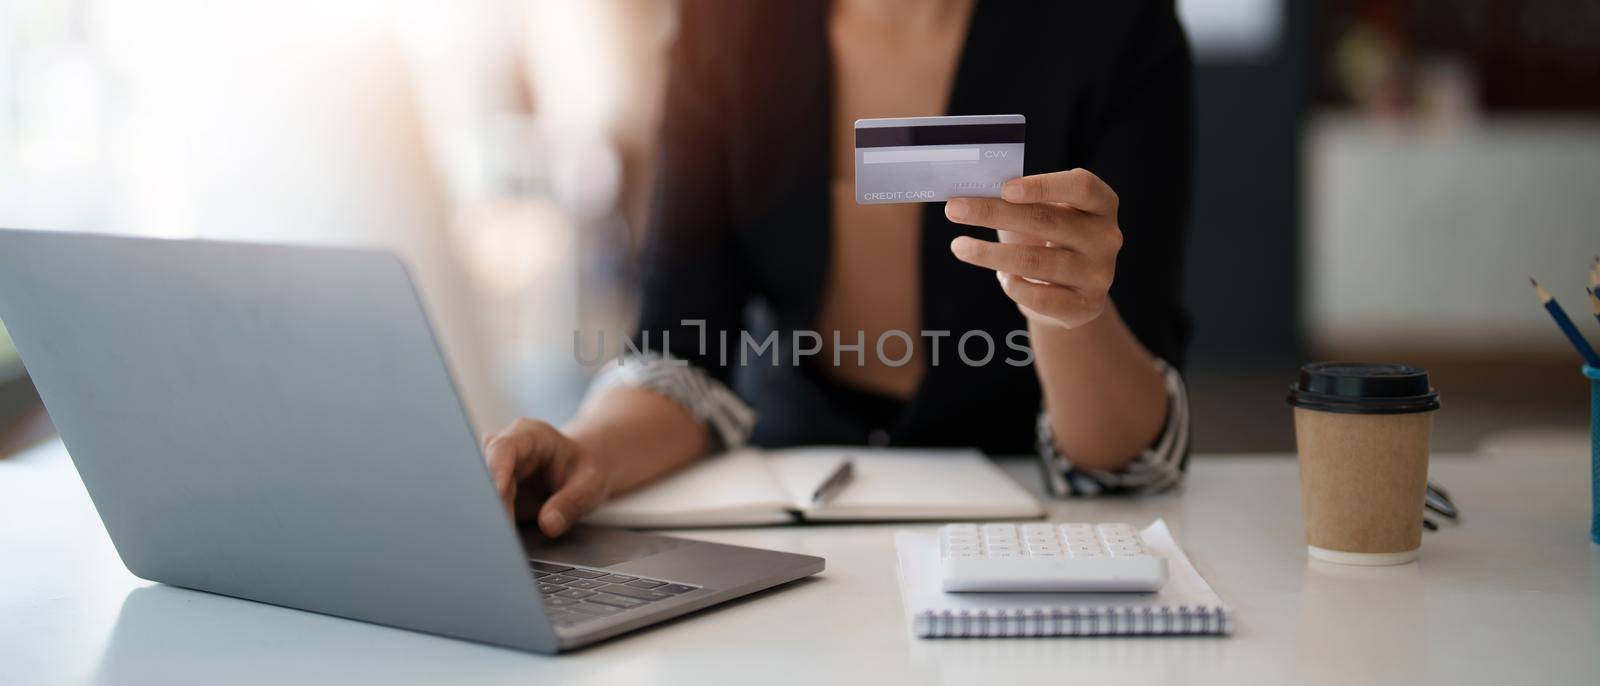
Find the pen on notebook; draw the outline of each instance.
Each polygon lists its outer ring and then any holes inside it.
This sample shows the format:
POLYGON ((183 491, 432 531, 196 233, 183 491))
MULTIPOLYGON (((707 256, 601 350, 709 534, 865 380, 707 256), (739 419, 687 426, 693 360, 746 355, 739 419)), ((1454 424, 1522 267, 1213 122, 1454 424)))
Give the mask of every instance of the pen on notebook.
POLYGON ((813 504, 824 502, 833 498, 852 480, 854 469, 854 457, 846 456, 840 464, 821 485, 817 487, 811 499, 813 504))
POLYGON ((1530 282, 1535 289, 1537 295, 1547 311, 1588 364, 1593 367, 1600 367, 1600 356, 1587 342, 1553 296, 1534 279, 1530 277, 1530 282))

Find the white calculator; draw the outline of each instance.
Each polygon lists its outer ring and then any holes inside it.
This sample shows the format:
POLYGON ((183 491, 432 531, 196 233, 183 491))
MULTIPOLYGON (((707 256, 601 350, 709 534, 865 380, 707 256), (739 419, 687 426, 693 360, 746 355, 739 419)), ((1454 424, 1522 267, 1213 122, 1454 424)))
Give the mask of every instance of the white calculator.
POLYGON ((940 529, 940 546, 943 591, 951 592, 1149 592, 1161 589, 1168 579, 1167 560, 1150 554, 1137 529, 1126 523, 1034 523, 949 524, 940 529))

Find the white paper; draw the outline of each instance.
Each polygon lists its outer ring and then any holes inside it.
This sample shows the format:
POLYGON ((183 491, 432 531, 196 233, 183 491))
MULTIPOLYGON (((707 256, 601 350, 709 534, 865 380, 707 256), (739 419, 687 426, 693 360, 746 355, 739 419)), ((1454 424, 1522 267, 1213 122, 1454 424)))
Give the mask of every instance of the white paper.
POLYGON ((669 528, 703 526, 750 526, 789 523, 799 511, 806 519, 819 521, 900 520, 1029 519, 1044 514, 1038 501, 984 456, 975 450, 923 450, 824 447, 764 451, 749 449, 709 457, 655 484, 607 504, 585 519, 588 523, 636 528, 669 528), (827 502, 813 507, 810 497, 848 455, 856 460, 852 480, 827 502))
POLYGON ((774 473, 809 521, 894 520, 1030 519, 1043 515, 1043 508, 1036 499, 977 450, 877 449, 827 447, 783 450, 770 452, 774 473), (855 457, 854 478, 842 491, 821 505, 812 506, 809 501, 816 488, 834 471, 846 455, 855 457))
POLYGON ((640 528, 667 527, 757 525, 788 523, 793 520, 791 498, 775 478, 764 455, 754 450, 742 450, 711 456, 685 468, 650 486, 612 501, 589 515, 584 521, 591 524, 640 528))

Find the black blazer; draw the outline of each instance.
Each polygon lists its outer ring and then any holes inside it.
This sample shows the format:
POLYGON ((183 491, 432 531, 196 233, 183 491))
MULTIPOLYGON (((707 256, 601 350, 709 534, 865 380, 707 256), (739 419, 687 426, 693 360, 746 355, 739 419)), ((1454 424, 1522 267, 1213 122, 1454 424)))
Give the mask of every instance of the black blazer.
MULTIPOLYGON (((922 326, 927 331, 953 331, 914 397, 884 413, 862 412, 860 402, 816 371, 821 356, 792 369, 789 345, 792 330, 814 328, 829 265, 831 87, 826 2, 687 2, 683 4, 678 38, 672 50, 653 202, 645 247, 639 338, 649 332, 651 348, 691 361, 734 388, 761 413, 752 441, 761 445, 882 442, 898 445, 978 446, 990 452, 1032 452, 1041 397, 1035 369, 1006 365, 1005 335, 1027 325, 989 271, 958 262, 947 248, 958 233, 993 239, 993 231, 953 225, 942 216, 942 202, 924 206, 921 247, 922 326), (974 368, 957 362, 952 346, 963 331, 987 330, 998 346, 991 364, 974 368), (739 366, 740 331, 760 342, 768 329, 781 332, 782 364, 768 358, 739 366), (682 320, 704 320, 709 344, 701 350, 701 329, 682 320), (719 331, 728 337, 726 360, 718 348, 719 331)), ((1121 196, 1119 222, 1125 238, 1111 295, 1127 326, 1154 354, 1181 368, 1189 328, 1179 295, 1181 260, 1190 193, 1192 133, 1190 56, 1171 1, 1067 2, 999 2, 979 0, 963 50, 947 108, 951 115, 1022 113, 1027 117, 1027 174, 1083 167, 1102 177, 1121 196)), ((971 356, 984 352, 974 341, 971 356)))

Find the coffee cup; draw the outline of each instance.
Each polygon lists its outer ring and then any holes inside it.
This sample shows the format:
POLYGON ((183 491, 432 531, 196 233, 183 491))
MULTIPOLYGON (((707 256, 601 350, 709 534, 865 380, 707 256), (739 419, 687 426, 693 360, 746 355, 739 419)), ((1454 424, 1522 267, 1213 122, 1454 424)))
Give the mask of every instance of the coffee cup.
POLYGON ((1416 559, 1420 547, 1433 412, 1440 407, 1438 392, 1430 386, 1427 371, 1406 365, 1367 363, 1316 363, 1303 366, 1288 399, 1294 410, 1305 531, 1310 557, 1334 563, 1371 566, 1401 564, 1416 559))

